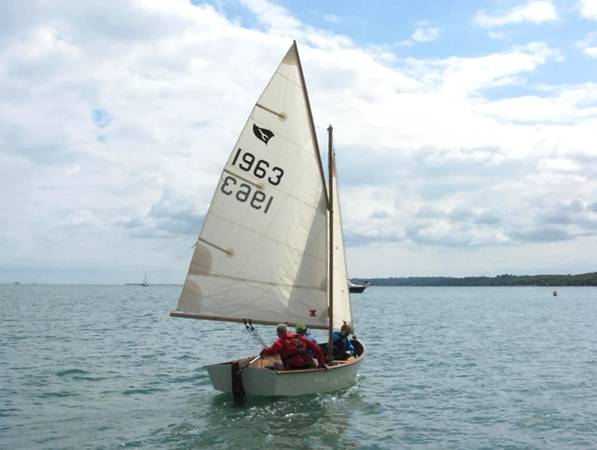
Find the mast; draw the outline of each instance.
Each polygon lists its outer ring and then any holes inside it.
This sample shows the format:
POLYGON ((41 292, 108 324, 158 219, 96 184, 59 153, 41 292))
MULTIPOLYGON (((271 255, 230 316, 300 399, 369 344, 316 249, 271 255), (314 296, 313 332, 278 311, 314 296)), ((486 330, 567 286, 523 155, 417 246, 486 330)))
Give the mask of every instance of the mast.
POLYGON ((327 129, 328 133, 328 204, 329 218, 328 222, 329 234, 329 276, 328 274, 329 284, 328 290, 329 294, 328 309, 328 361, 333 361, 333 287, 333 282, 334 262, 333 258, 334 254, 333 213, 334 215, 333 200, 333 160, 334 156, 333 145, 333 140, 332 136, 333 132, 333 128, 330 124, 327 129))

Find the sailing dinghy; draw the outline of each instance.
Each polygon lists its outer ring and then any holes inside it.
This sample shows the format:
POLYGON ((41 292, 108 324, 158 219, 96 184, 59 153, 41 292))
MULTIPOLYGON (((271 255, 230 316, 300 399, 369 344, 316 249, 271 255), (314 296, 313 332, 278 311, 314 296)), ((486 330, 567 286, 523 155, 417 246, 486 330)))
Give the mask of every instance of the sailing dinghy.
POLYGON ((252 356, 206 366, 214 388, 237 395, 290 396, 333 391, 353 384, 365 352, 362 342, 353 337, 356 354, 345 360, 334 360, 332 354, 332 330, 352 321, 332 140, 332 127, 328 128, 329 163, 327 189, 307 91, 297 48, 294 42, 256 103, 224 168, 198 238, 177 309, 170 314, 175 317, 275 325, 283 321, 291 326, 301 323, 312 329, 327 329, 328 369, 275 370, 273 357, 252 356))

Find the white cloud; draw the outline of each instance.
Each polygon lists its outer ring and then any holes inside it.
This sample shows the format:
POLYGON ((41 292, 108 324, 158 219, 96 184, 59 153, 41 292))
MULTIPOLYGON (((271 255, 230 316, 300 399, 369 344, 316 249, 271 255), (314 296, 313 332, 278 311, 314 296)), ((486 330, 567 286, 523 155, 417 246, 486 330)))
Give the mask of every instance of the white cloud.
POLYGON ((422 43, 425 42, 430 42, 436 40, 439 36, 439 28, 433 27, 416 29, 411 38, 414 42, 422 43))
POLYGON ((257 18, 262 24, 266 26, 269 33, 290 37, 295 33, 300 33, 301 28, 301 24, 298 20, 291 16, 287 10, 283 7, 275 4, 267 0, 242 0, 242 3, 249 8, 256 14, 257 18))
POLYGON ((582 16, 588 19, 593 20, 597 20, 597 0, 580 0, 580 8, 582 16))
POLYGON ((486 28, 489 28, 513 24, 528 22, 537 24, 559 20, 558 14, 551 0, 537 0, 530 1, 524 5, 515 7, 505 13, 494 15, 489 14, 484 11, 479 11, 475 16, 473 20, 476 25, 486 28))
POLYGON ((512 121, 520 123, 533 123, 537 124, 544 123, 565 124, 576 123, 580 125, 580 121, 594 122, 597 117, 597 83, 588 83, 571 87, 564 86, 548 96, 542 95, 529 95, 488 102, 481 108, 485 113, 494 116, 499 120, 512 121))
POLYGON ((434 41, 438 39, 440 35, 440 28, 432 26, 426 21, 420 21, 417 25, 417 27, 409 39, 401 42, 399 45, 404 46, 412 46, 417 44, 430 42, 434 41))
MULTIPOLYGON (((262 0, 245 1, 265 30, 244 28, 206 5, 195 6, 184 0, 140 0, 123 3, 32 2, 15 9, 2 3, 0 14, 12 23, 0 37, 0 192, 1 208, 0 264, 47 264, 56 267, 93 267, 93 271, 139 268, 173 274, 167 281, 182 281, 192 246, 220 172, 249 111, 294 36, 298 39, 317 127, 335 123, 344 221, 352 275, 399 274, 402 256, 411 257, 418 274, 440 274, 448 259, 466 275, 479 268, 506 267, 508 257, 532 267, 543 267, 536 246, 545 245, 564 261, 595 262, 578 250, 588 247, 595 222, 593 206, 573 213, 567 208, 574 200, 592 206, 597 194, 593 130, 597 129, 597 90, 592 83, 551 87, 497 100, 487 96, 491 89, 511 85, 528 86, 528 79, 545 65, 563 60, 559 50, 541 42, 507 48, 479 56, 403 60, 380 49, 359 47, 347 37, 306 26, 281 7, 262 0), (482 253, 480 248, 495 261, 482 263, 482 253), (549 215, 542 214, 550 203, 557 205, 549 215), (467 267, 462 251, 473 255, 467 267)), ((556 268, 557 257, 548 260, 556 268)))
POLYGON ((65 219, 62 223, 62 226, 67 227, 85 227, 98 225, 99 221, 91 211, 84 209, 80 209, 70 213, 65 219))
POLYGON ((577 46, 588 56, 592 58, 597 58, 597 32, 590 32, 586 37, 586 38, 577 42, 577 46))
POLYGON ((336 24, 341 22, 341 20, 339 16, 331 14, 326 14, 323 16, 323 20, 327 22, 336 24))
POLYGON ((559 50, 553 49, 541 42, 514 47, 508 50, 479 57, 460 58, 456 57, 434 60, 410 60, 412 75, 425 81, 425 85, 454 93, 473 94, 487 88, 520 83, 522 74, 534 72, 540 66, 548 62, 563 60, 559 50))
POLYGON ((487 35, 493 39, 498 40, 502 40, 506 38, 507 36, 507 34, 502 31, 489 30, 487 33, 487 35))

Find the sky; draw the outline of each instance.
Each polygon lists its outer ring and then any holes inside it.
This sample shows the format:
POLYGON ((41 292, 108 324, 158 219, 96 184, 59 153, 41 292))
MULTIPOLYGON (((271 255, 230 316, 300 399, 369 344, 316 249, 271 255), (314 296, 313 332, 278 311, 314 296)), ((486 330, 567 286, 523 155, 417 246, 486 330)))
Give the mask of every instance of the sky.
POLYGON ((424 276, 573 273, 597 272, 597 0, 362 1, 170 0, 21 1, 0 3, 0 282, 75 283, 110 283, 141 282, 146 271, 150 282, 183 283, 194 245, 222 168, 253 105, 294 38, 298 42, 316 126, 322 140, 328 123, 334 126, 348 271, 351 277, 424 276))

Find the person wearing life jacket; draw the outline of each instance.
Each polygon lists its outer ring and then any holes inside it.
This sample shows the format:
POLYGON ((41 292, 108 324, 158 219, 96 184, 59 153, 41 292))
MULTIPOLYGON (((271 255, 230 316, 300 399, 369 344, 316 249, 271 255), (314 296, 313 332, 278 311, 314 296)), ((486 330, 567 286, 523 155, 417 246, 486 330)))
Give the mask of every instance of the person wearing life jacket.
MULTIPOLYGON (((305 324, 299 323, 295 325, 295 328, 296 334, 316 344, 318 344, 316 339, 313 336, 307 328, 305 324)), ((318 364, 316 352, 312 350, 308 350, 309 353, 311 357, 312 357, 316 364, 318 364)))
POLYGON ((332 335, 333 345, 334 345, 333 349, 334 359, 343 360, 347 359, 351 356, 355 355, 356 351, 354 346, 352 342, 349 338, 349 335, 353 333, 353 329, 351 324, 345 322, 341 327, 340 331, 334 331, 332 335))
POLYGON ((280 355, 285 369, 289 370, 296 369, 305 369, 314 367, 314 363, 313 359, 309 353, 310 350, 315 353, 319 366, 327 369, 324 356, 322 351, 318 344, 312 342, 294 333, 288 332, 287 324, 279 324, 276 329, 278 338, 271 346, 264 348, 261 352, 261 356, 269 355, 271 356, 276 354, 280 355))
POLYGON ((313 336, 307 328, 305 324, 300 323, 295 325, 296 334, 303 337, 308 340, 313 341, 311 342, 317 343, 316 339, 313 336))

